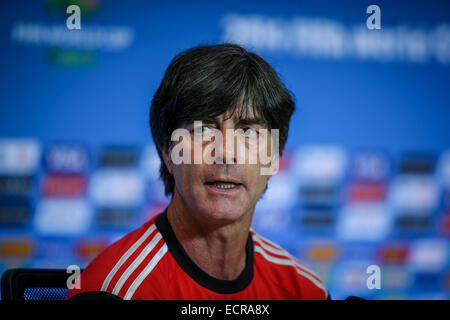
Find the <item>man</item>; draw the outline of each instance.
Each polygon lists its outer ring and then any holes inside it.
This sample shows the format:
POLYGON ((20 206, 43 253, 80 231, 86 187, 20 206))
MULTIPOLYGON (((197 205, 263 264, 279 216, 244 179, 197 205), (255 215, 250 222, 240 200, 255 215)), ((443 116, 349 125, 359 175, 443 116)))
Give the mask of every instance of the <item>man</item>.
POLYGON ((104 291, 124 299, 325 299, 329 296, 322 282, 316 275, 279 246, 259 235, 250 227, 256 204, 266 188, 270 174, 262 172, 275 172, 278 148, 282 151, 287 139, 290 119, 295 107, 291 96, 269 64, 259 56, 236 45, 223 44, 195 47, 179 54, 171 62, 153 99, 150 112, 150 127, 161 162, 160 172, 167 194, 172 197, 166 210, 108 248, 91 262, 81 276, 81 289, 71 290, 68 297, 92 291, 104 291), (243 161, 238 153, 256 156, 257 161, 243 161), (262 162, 264 152, 271 154, 269 162, 262 162), (270 131, 278 134, 263 135, 270 131))

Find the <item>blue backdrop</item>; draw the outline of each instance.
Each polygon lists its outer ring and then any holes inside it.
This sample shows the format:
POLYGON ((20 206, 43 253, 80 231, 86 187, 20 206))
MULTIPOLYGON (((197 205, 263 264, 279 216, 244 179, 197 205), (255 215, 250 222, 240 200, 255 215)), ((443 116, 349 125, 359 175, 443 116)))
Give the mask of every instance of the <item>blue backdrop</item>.
POLYGON ((274 1, 228 1, 221 3, 206 1, 1 1, 0 9, 0 272, 14 266, 49 267, 85 266, 101 249, 150 217, 167 203, 156 175, 158 164, 148 125, 149 105, 167 66, 175 54, 194 45, 236 41, 268 60, 294 95, 297 104, 280 173, 272 179, 271 186, 255 216, 254 228, 285 247, 320 274, 330 289, 332 296, 339 299, 351 294, 372 298, 425 298, 448 299, 450 287, 448 237, 450 233, 449 169, 450 165, 450 104, 450 3, 443 1, 274 1), (73 2, 81 7, 81 30, 68 30, 66 7, 73 2), (381 30, 368 30, 366 7, 376 3, 381 11, 381 30), (367 283, 369 265, 381 266, 381 289, 370 289, 367 283), (20 152, 28 156, 21 164, 20 152))

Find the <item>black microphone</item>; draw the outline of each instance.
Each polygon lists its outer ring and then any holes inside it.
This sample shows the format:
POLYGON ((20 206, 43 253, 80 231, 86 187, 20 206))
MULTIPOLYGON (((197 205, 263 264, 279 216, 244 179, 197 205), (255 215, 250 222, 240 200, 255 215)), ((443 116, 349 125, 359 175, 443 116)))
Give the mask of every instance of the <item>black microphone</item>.
POLYGON ((349 296, 344 300, 347 301, 362 301, 367 300, 360 297, 353 296, 349 296))
POLYGON ((108 293, 109 292, 97 291, 91 291, 89 292, 83 292, 75 295, 70 298, 69 301, 97 301, 116 300, 123 300, 122 298, 114 294, 108 293))

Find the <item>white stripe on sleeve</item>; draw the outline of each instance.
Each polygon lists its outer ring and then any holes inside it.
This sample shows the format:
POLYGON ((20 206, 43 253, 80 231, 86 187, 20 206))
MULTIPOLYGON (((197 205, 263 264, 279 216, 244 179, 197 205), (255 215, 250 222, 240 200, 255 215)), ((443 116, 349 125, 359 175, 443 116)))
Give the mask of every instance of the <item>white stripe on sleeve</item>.
POLYGON ((134 294, 137 289, 158 263, 168 250, 167 246, 168 245, 164 244, 155 255, 148 264, 145 268, 134 281, 128 289, 124 297, 124 300, 131 300, 134 294))
POLYGON ((138 240, 125 252, 116 264, 111 270, 105 279, 102 285, 101 290, 102 291, 107 291, 109 285, 111 280, 114 276, 118 270, 125 262, 137 249, 153 232, 156 228, 155 224, 152 224, 138 240))
POLYGON ((118 295, 123 286, 126 281, 131 275, 135 270, 142 262, 145 258, 154 248, 162 238, 162 235, 158 232, 142 251, 140 253, 136 259, 131 263, 121 276, 117 282, 112 292, 113 294, 118 295))
POLYGON ((284 259, 271 256, 265 252, 263 248, 259 246, 254 246, 254 252, 260 253, 265 259, 271 262, 276 264, 290 266, 294 266, 296 271, 301 275, 308 279, 309 280, 315 285, 319 288, 324 291, 327 297, 328 293, 326 289, 321 282, 316 279, 309 274, 306 273, 298 268, 297 264, 293 261, 289 259, 284 259))

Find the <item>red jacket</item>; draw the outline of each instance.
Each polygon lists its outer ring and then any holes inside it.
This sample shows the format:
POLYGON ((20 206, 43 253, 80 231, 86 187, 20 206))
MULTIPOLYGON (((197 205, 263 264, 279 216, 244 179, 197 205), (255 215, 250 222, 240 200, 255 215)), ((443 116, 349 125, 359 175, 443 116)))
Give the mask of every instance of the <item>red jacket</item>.
POLYGON ((315 274, 279 246, 259 235, 254 230, 250 230, 246 248, 246 265, 240 276, 234 280, 223 280, 212 277, 199 268, 188 256, 176 238, 170 225, 165 211, 110 246, 93 260, 81 274, 80 289, 70 289, 67 299, 81 292, 102 291, 114 294, 126 300, 181 299, 195 300, 200 299, 218 299, 222 300, 235 299, 245 300, 262 299, 327 299, 328 293, 323 283, 315 274))

